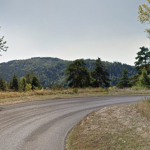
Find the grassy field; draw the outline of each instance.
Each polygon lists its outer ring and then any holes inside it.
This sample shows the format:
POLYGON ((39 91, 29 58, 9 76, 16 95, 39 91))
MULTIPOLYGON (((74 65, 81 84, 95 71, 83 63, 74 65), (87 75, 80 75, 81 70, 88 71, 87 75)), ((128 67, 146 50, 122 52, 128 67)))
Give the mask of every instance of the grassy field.
POLYGON ((76 89, 78 88, 73 89, 69 88, 64 88, 60 89, 38 90, 26 92, 10 92, 12 91, 6 92, 0 92, 0 105, 14 103, 22 102, 27 101, 43 100, 58 99, 66 98, 81 97, 99 96, 120 95, 146 95, 150 94, 150 90, 140 89, 131 88, 129 89, 123 89, 111 88, 107 89, 99 88, 86 88, 80 89, 82 88, 76 89))
POLYGON ((134 104, 128 104, 112 106, 103 108, 98 111, 92 113, 88 115, 73 128, 68 135, 66 141, 66 150, 149 150, 150 148, 150 135, 149 137, 150 131, 150 100, 144 100, 134 104))

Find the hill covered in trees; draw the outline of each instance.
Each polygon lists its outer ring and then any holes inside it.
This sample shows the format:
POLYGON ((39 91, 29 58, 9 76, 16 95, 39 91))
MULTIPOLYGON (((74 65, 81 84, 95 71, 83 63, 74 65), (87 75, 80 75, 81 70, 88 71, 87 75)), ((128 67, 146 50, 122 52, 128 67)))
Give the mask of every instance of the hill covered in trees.
MULTIPOLYGON (((19 78, 20 78, 26 74, 28 72, 34 72, 40 79, 42 85, 49 86, 49 83, 54 84, 58 83, 59 84, 65 84, 65 75, 64 75, 66 68, 72 61, 69 61, 56 58, 46 57, 35 57, 37 58, 33 58, 24 60, 16 60, 10 61, 6 63, 1 63, 0 66, 0 76, 6 81, 10 81, 12 78, 14 73, 16 73, 19 78)), ((111 79, 111 83, 112 85, 116 85, 116 83, 122 75, 122 72, 125 67, 128 71, 128 76, 131 76, 137 73, 136 69, 132 66, 125 64, 123 64, 119 62, 115 62, 111 63, 112 62, 103 61, 104 64, 108 70, 109 74, 110 74, 109 78, 111 79)), ((94 64, 95 60, 91 59, 87 59, 83 61, 87 62, 86 63, 86 66, 90 71, 94 69, 94 64)))

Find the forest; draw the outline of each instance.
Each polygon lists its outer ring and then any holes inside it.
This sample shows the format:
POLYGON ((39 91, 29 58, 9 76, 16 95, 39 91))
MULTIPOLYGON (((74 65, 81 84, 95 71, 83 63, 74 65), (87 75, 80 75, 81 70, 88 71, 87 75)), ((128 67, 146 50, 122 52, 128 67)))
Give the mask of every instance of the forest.
MULTIPOLYGON (((65 81, 66 79, 65 71, 68 65, 74 61, 69 61, 56 58, 46 57, 35 57, 37 58, 33 58, 24 60, 16 60, 10 61, 6 63, 1 63, 0 66, 0 77, 2 77, 2 79, 8 82, 11 80, 12 80, 14 74, 16 74, 19 79, 26 75, 27 71, 28 72, 34 73, 37 77, 38 76, 40 81, 43 87, 44 86, 49 87, 49 85, 61 84, 64 86, 66 86, 67 85, 65 81)), ((124 68, 128 70, 128 76, 130 77, 136 74, 138 72, 137 71, 134 66, 126 65, 128 64, 123 64, 119 62, 113 62, 113 63, 106 61, 102 61, 104 65, 107 69, 109 74, 110 84, 111 85, 116 85, 118 80, 121 78, 122 74, 122 72, 124 68)), ((94 67, 95 60, 91 59, 87 59, 83 61, 85 61, 87 69, 90 71, 91 71, 95 68, 94 67)))

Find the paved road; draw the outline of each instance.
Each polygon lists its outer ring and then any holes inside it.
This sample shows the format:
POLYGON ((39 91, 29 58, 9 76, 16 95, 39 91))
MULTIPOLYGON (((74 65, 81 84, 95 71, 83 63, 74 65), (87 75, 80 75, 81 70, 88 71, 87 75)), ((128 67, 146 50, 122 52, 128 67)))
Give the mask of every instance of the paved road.
POLYGON ((133 102, 146 98, 143 96, 129 96, 123 97, 100 97, 82 98, 64 99, 52 100, 32 102, 23 103, 11 105, 4 106, 0 106, 0 150, 64 150, 64 141, 68 131, 87 114, 91 112, 104 106, 107 106, 112 104, 133 102))

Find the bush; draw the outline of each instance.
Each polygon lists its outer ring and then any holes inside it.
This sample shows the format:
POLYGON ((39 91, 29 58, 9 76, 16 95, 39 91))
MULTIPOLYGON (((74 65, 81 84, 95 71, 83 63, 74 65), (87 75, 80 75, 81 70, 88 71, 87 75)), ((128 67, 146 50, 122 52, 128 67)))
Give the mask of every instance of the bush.
POLYGON ((78 93, 78 88, 74 88, 73 91, 73 93, 78 93))
POLYGON ((30 91, 32 87, 31 84, 26 84, 25 91, 30 91))

